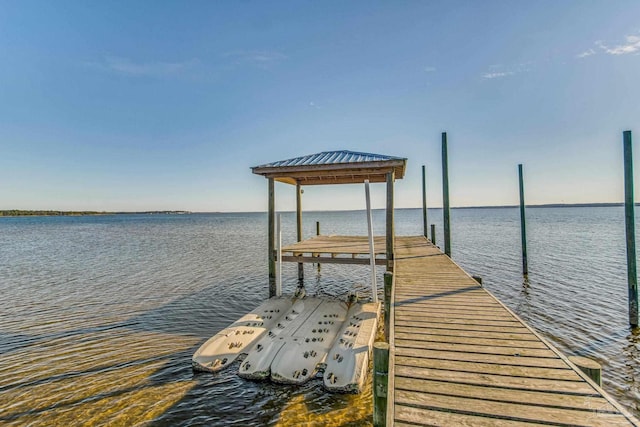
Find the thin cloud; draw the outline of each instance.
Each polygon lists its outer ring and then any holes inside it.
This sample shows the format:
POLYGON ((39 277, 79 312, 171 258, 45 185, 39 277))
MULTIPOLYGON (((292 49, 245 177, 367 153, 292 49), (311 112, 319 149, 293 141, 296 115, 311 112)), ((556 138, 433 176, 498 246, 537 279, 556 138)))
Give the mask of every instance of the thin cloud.
POLYGON ((238 64, 247 64, 259 68, 266 69, 287 59, 287 56, 277 51, 255 50, 250 50, 246 51, 239 51, 229 52, 224 55, 225 57, 232 58, 238 64))
POLYGON ((596 54, 596 52, 595 50, 591 48, 575 56, 578 58, 585 58, 596 54))
POLYGON ((87 65, 103 70, 125 75, 144 77, 145 76, 160 76, 177 75, 195 66, 200 61, 196 60, 192 60, 180 62, 136 62, 127 58, 111 56, 107 56, 100 62, 95 62, 87 63, 87 65))
POLYGON ((502 78, 514 75, 515 73, 511 71, 505 71, 501 72, 492 72, 483 74, 482 77, 485 79, 495 79, 502 78))
POLYGON ((437 70, 436 67, 432 66, 426 66, 424 69, 424 71, 429 73, 430 72, 435 72, 437 70))
POLYGON ((607 46, 601 41, 596 41, 595 44, 601 49, 608 54, 617 56, 619 55, 636 54, 640 52, 640 36, 636 35, 629 35, 625 37, 626 43, 612 47, 607 46))
POLYGON ((515 64, 511 64, 505 65, 500 63, 489 65, 488 70, 481 77, 486 80, 500 79, 505 78, 524 73, 528 73, 531 69, 534 64, 532 61, 528 61, 515 64))

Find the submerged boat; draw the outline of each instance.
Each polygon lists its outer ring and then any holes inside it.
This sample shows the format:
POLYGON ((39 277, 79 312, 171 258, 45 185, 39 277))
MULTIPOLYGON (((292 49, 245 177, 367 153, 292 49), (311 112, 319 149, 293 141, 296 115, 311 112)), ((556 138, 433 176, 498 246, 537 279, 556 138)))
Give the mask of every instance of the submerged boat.
POLYGON ((311 297, 292 297, 271 298, 208 340, 197 350, 192 359, 192 365, 195 370, 215 372, 230 366, 234 361, 244 357, 237 374, 244 378, 258 380, 270 379, 277 383, 300 384, 322 374, 324 387, 329 391, 356 392, 361 390, 366 377, 372 345, 375 337, 380 309, 380 303, 333 300, 311 297))

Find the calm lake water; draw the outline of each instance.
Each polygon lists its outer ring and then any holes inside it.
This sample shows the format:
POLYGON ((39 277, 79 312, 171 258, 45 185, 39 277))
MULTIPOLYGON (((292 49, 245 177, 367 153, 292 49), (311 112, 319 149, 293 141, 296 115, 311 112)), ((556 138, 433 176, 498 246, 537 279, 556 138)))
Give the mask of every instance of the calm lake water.
MULTIPOLYGON (((368 425, 371 411, 371 384, 359 395, 326 394, 316 379, 299 388, 247 381, 236 376, 237 366, 216 374, 192 372, 190 358, 201 343, 257 305, 267 296, 266 214, 142 215, 79 217, 0 218, 0 425, 368 425)), ((636 416, 640 415, 640 331, 628 328, 624 216, 623 208, 532 208, 527 210, 530 272, 528 282, 521 277, 519 214, 517 209, 457 209, 452 211, 452 257, 471 274, 483 276, 485 287, 567 355, 584 355, 598 360, 603 366, 604 388, 636 416)), ((355 288, 365 295, 368 288, 368 268, 324 265, 320 273, 312 266, 305 267, 307 293, 342 297, 355 288)), ((320 221, 323 234, 366 234, 365 212, 309 212, 304 214, 304 237, 315 235, 315 221, 320 221)), ((397 210, 396 223, 397 235, 421 235, 421 210, 397 210)), ((297 283, 295 265, 284 265, 284 292, 292 292, 297 283)), ((283 214, 284 243, 294 241, 294 213, 283 214)), ((442 241, 442 211, 429 210, 429 221, 438 224, 437 244, 442 241)), ((384 234, 384 211, 374 211, 375 234, 384 234)))

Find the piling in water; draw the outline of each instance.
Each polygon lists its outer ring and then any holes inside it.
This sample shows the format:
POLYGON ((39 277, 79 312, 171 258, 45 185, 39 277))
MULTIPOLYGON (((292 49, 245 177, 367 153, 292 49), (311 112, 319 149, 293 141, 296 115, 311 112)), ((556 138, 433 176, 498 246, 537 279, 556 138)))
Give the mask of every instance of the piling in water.
POLYGON ((447 135, 445 131, 442 134, 442 173, 443 177, 442 181, 443 195, 443 209, 444 231, 444 251, 447 256, 451 257, 450 230, 450 215, 449 194, 448 171, 447 135))
MULTIPOLYGON (((300 242, 303 240, 302 231, 302 191, 301 186, 298 181, 296 184, 296 223, 297 241, 300 242)), ((304 278, 304 268, 303 263, 298 263, 298 279, 301 285, 304 278)))
POLYGON ((428 240, 428 229, 427 210, 426 187, 426 166, 422 164, 422 188, 423 210, 423 229, 424 235, 428 240))
POLYGON ((269 296, 270 298, 276 295, 276 273, 275 250, 275 191, 274 178, 268 178, 268 249, 269 279, 269 296))
POLYGON ((520 208, 521 237, 522 257, 522 271, 524 275, 528 275, 527 247, 526 238, 525 206, 524 196, 523 177, 523 171, 522 164, 518 164, 519 178, 519 186, 520 208))
POLYGON ((624 176, 625 198, 625 213, 626 235, 627 259, 628 292, 629 304, 629 324, 634 327, 638 326, 638 291, 637 280, 636 257, 635 234, 634 195, 633 170, 632 145, 632 138, 631 131, 624 131, 623 135, 624 157, 624 176))

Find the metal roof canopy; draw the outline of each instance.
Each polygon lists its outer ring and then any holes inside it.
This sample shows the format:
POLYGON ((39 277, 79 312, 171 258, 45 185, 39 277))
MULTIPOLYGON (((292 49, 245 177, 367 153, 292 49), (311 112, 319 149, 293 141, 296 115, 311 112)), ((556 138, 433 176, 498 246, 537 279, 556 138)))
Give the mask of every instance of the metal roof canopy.
POLYGON ((277 181, 293 185, 321 185, 362 183, 366 180, 372 182, 387 182, 387 173, 393 171, 396 179, 402 179, 405 172, 407 159, 403 158, 376 154, 356 152, 342 150, 324 152, 275 162, 257 166, 251 168, 253 173, 274 179, 277 181))

